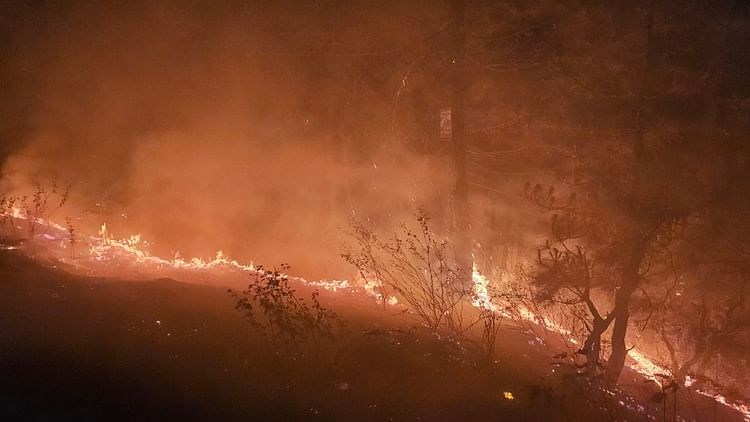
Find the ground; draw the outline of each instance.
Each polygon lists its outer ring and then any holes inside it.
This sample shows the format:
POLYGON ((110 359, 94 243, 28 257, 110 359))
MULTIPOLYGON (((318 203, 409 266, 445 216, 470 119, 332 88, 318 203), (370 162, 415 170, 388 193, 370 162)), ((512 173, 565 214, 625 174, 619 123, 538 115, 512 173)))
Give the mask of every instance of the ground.
MULTIPOLYGON (((181 283, 170 278, 143 282, 76 276, 55 268, 55 262, 41 265, 11 250, 0 253, 0 404, 0 417, 4 420, 163 420, 180 418, 187 420, 499 420, 506 421, 567 420, 647 420, 647 415, 608 407, 612 400, 597 402, 573 376, 570 367, 554 365, 551 349, 539 346, 528 334, 510 324, 500 333, 499 350, 492 363, 484 361, 472 345, 457 346, 418 328, 416 321, 393 309, 384 311, 368 298, 339 293, 324 293, 324 304, 335 309, 347 323, 347 333, 339 343, 336 358, 293 362, 279 358, 268 339, 254 332, 236 309, 226 287, 181 283)), ((302 285, 299 294, 310 292, 302 285)))

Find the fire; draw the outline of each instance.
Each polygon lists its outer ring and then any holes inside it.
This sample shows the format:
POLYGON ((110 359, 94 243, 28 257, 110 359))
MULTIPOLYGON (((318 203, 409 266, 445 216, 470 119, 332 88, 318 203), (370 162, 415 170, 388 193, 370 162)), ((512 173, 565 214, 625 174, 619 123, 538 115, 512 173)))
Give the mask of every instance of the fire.
MULTIPOLYGON (((474 293, 473 306, 483 309, 491 310, 497 312, 499 308, 494 304, 488 290, 489 280, 482 274, 478 270, 476 262, 472 262, 472 280, 474 284, 474 293)), ((502 316, 506 316, 504 312, 502 316)))
MULTIPOLYGON (((370 274, 362 275, 358 275, 358 284, 362 286, 365 292, 369 295, 375 298, 377 302, 383 303, 383 282, 375 276, 370 274)), ((398 304, 398 300, 394 295, 389 295, 385 300, 386 305, 394 306, 398 304)))
MULTIPOLYGON (((472 266, 472 278, 474 285, 475 299, 472 305, 485 309, 490 309, 510 319, 515 319, 511 313, 504 311, 493 302, 488 290, 489 279, 480 273, 475 262, 472 266)), ((657 363, 651 358, 634 347, 628 353, 630 360, 628 366, 643 376, 661 385, 659 374, 670 374, 669 370, 657 363)), ((579 344, 574 338, 570 337, 571 332, 553 321, 547 317, 540 317, 524 306, 520 304, 517 308, 518 315, 522 320, 543 326, 546 330, 560 334, 566 337, 571 344, 579 344)), ((703 391, 699 389, 696 392, 712 399, 741 413, 746 421, 750 421, 750 405, 743 403, 733 403, 720 393, 703 391)), ((696 381, 688 376, 685 382, 685 387, 689 387, 696 381)), ((512 393, 510 397, 505 399, 512 399, 512 393)))
POLYGON ((642 375, 660 385, 662 384, 658 376, 660 374, 669 374, 670 372, 668 369, 655 363, 652 359, 635 348, 631 349, 627 355, 634 361, 630 365, 630 367, 642 375))
MULTIPOLYGON (((474 285, 474 296, 473 305, 482 309, 488 309, 496 312, 506 318, 515 319, 514 315, 506 311, 496 303, 494 303, 488 289, 489 279, 479 271, 476 262, 472 263, 472 278, 474 285)), ((521 320, 542 326, 546 329, 566 336, 568 341, 574 344, 578 344, 577 340, 571 336, 571 332, 553 321, 547 316, 541 317, 530 310, 525 306, 521 304, 510 304, 515 307, 521 320)))
MULTIPOLYGON (((572 337, 572 332, 558 324, 547 316, 540 316, 533 312, 524 305, 516 305, 518 318, 508 312, 500 310, 493 302, 488 292, 489 279, 478 271, 476 263, 473 266, 472 278, 474 282, 474 289, 476 298, 473 305, 485 309, 491 309, 499 312, 505 317, 512 319, 514 318, 540 325, 547 330, 553 332, 563 335, 570 343, 575 344, 579 343, 576 339, 572 337)), ((630 352, 630 356, 634 362, 629 366, 648 378, 658 382, 657 374, 664 374, 670 372, 665 368, 661 367, 648 357, 634 348, 630 352)))
MULTIPOLYGON (((229 258, 222 250, 218 250, 213 258, 207 259, 197 257, 184 258, 178 252, 170 259, 154 256, 147 251, 147 244, 139 234, 133 234, 121 239, 115 239, 108 225, 103 222, 96 236, 79 236, 76 241, 87 243, 88 253, 83 259, 89 258, 99 264, 117 260, 129 261, 156 271, 167 269, 186 271, 201 271, 224 270, 241 273, 256 272, 258 268, 251 262, 247 264, 229 258)), ((488 309, 510 319, 518 319, 538 325, 549 331, 563 335, 571 344, 578 344, 571 332, 546 316, 539 316, 523 305, 516 305, 516 317, 494 301, 489 291, 490 280, 478 270, 477 264, 473 262, 472 273, 474 296, 472 303, 474 307, 488 309)), ((379 301, 383 301, 382 282, 375 277, 360 277, 355 287, 347 280, 325 280, 309 281, 301 277, 290 277, 291 280, 320 288, 331 292, 354 291, 359 287, 368 295, 379 301)), ((667 369, 659 365, 652 359, 635 348, 629 351, 630 367, 647 378, 659 382, 657 374, 670 373, 667 369)), ((57 242, 64 249, 70 247, 66 242, 67 227, 47 220, 37 219, 33 223, 45 226, 43 234, 37 235, 40 240, 57 242)), ((742 413, 746 419, 750 422, 750 406, 742 403, 732 403, 723 395, 700 390, 695 390, 700 394, 707 396, 742 413)), ((14 219, 27 220, 27 216, 19 208, 13 208, 11 215, 14 219)), ((68 258, 61 255, 59 260, 76 265, 81 264, 80 258, 68 258)), ((388 296, 385 300, 388 305, 396 305, 399 301, 393 296, 388 296)), ((509 392, 503 392, 504 399, 513 400, 513 395, 509 392)), ((4 249, 17 249, 14 245, 4 249)), ((693 381, 686 381, 687 388, 693 381)))
POLYGON ((109 236, 108 235, 107 225, 106 222, 102 224, 98 232, 99 237, 100 237, 106 242, 109 236))
POLYGON ((113 237, 106 223, 103 223, 98 233, 99 237, 89 237, 88 239, 91 245, 89 249, 89 256, 100 262, 120 258, 129 258, 140 264, 148 264, 155 265, 158 269, 169 268, 181 270, 210 270, 216 268, 222 268, 231 270, 252 272, 256 271, 254 263, 244 264, 227 257, 222 250, 218 250, 212 259, 205 259, 196 257, 187 259, 176 253, 172 259, 166 259, 152 255, 145 249, 147 245, 140 234, 134 234, 118 240, 113 237))
POLYGON ((729 402, 727 398, 720 394, 707 392, 699 389, 695 391, 700 394, 710 398, 724 405, 732 408, 736 410, 743 415, 745 421, 750 421, 750 405, 741 403, 735 403, 729 402))

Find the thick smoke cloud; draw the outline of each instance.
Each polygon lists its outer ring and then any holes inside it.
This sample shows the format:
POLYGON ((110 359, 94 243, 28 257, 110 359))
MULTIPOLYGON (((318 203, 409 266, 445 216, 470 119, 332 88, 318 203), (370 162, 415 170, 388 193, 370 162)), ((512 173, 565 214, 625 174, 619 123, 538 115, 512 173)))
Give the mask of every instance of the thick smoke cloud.
MULTIPOLYGON (((341 113, 354 114, 349 91, 363 90, 349 70, 363 65, 354 58, 318 58, 292 53, 312 47, 324 52, 360 49, 373 46, 335 44, 329 32, 365 31, 378 25, 385 38, 369 43, 379 45, 413 36, 403 30, 413 17, 402 13, 403 22, 390 22, 372 5, 355 17, 344 7, 340 16, 328 16, 313 5, 271 3, 224 9, 197 2, 131 3, 119 4, 17 6, 4 17, 10 27, 4 38, 2 80, 11 90, 2 104, 4 115, 0 123, 6 144, 2 173, 3 192, 28 192, 37 183, 47 183, 54 178, 73 185, 71 203, 58 213, 74 216, 83 231, 90 231, 106 220, 116 237, 139 231, 157 253, 209 256, 220 248, 233 257, 269 264, 288 262, 305 274, 320 276, 348 275, 349 269, 336 257, 342 229, 353 216, 386 228, 408 218, 420 205, 440 214, 448 184, 448 167, 435 158, 417 158, 391 139, 387 107, 368 121, 342 122, 341 113), (358 128, 342 135, 342 125, 358 128)), ((372 101, 387 106, 398 87, 398 73, 365 83, 372 101)))

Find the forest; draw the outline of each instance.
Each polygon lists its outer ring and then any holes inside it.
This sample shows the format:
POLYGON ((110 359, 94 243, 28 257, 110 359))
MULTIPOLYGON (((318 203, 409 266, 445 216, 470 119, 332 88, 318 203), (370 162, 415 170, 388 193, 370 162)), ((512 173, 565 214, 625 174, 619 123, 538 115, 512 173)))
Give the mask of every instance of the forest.
POLYGON ((750 421, 750 189, 750 4, 740 0, 407 0, 70 2, 8 2, 0 11, 0 238, 0 369, 9 376, 1 382, 0 414, 11 419, 351 420, 567 420, 750 421))

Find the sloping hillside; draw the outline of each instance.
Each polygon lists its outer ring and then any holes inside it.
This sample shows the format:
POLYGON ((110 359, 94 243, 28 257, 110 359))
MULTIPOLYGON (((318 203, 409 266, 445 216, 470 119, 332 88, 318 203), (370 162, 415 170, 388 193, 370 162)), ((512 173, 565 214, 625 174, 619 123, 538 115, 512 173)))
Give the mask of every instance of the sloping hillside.
MULTIPOLYGON (((509 326, 500 335, 500 349, 494 364, 484 364, 471 347, 460 347, 417 329, 408 317, 383 311, 367 300, 345 294, 326 294, 325 303, 340 313, 348 326, 334 362, 286 363, 279 359, 266 338, 254 334, 238 312, 225 288, 183 283, 167 279, 139 282, 73 276, 49 265, 42 266, 15 252, 5 251, 0 256, 0 414, 5 420, 26 419, 81 420, 95 418, 139 420, 182 418, 188 420, 227 419, 270 420, 582 420, 647 419, 647 413, 631 412, 623 398, 601 398, 581 384, 566 365, 551 365, 553 351, 529 341, 528 335, 509 326)), ((733 416, 718 407, 716 420, 732 420, 733 416)), ((299 294, 308 293, 302 285, 299 294)))

